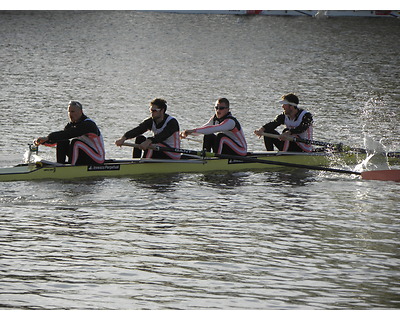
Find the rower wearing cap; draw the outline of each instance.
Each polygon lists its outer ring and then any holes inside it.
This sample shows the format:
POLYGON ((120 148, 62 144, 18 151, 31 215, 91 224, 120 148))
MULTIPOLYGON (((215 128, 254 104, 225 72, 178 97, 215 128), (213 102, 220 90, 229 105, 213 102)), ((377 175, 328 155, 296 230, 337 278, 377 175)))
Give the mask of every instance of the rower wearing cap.
POLYGON ((56 145, 57 162, 63 164, 68 163, 74 165, 103 164, 105 160, 105 152, 103 138, 99 129, 94 121, 89 118, 83 113, 82 104, 77 101, 70 101, 68 105, 68 114, 70 122, 65 126, 64 130, 53 132, 44 137, 35 138, 34 144, 37 146, 41 144, 48 145, 46 146, 56 145))
POLYGON ((267 151, 274 151, 274 145, 281 151, 304 152, 310 152, 313 150, 312 146, 304 143, 291 141, 285 139, 289 136, 295 136, 304 139, 312 140, 313 128, 312 126, 313 122, 312 114, 306 110, 298 108, 299 100, 295 94, 291 93, 282 96, 279 102, 281 104, 284 111, 280 114, 272 121, 266 124, 253 133, 260 137, 264 136, 264 141, 267 151), (279 139, 267 137, 262 135, 264 133, 269 133, 279 135, 279 139), (286 127, 280 135, 275 129, 281 125, 285 125, 286 127))

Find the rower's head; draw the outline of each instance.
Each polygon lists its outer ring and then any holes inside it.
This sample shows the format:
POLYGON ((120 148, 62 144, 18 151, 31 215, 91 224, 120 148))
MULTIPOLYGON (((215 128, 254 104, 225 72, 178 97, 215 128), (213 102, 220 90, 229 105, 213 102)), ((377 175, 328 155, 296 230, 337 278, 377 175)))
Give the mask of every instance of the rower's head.
POLYGON ((78 122, 81 117, 82 117, 83 113, 82 104, 77 101, 70 101, 68 107, 68 114, 69 118, 72 123, 78 122))
POLYGON ((221 98, 217 100, 215 104, 215 112, 217 117, 220 118, 221 118, 225 116, 229 113, 229 103, 228 99, 225 98, 221 98))
POLYGON ((164 99, 156 98, 150 102, 150 106, 149 110, 151 114, 151 117, 155 120, 162 120, 167 109, 167 103, 164 99))
POLYGON ((289 94, 284 95, 281 97, 281 101, 278 102, 281 104, 282 104, 282 107, 287 115, 289 113, 297 112, 299 101, 298 97, 294 94, 293 93, 289 93, 289 94))

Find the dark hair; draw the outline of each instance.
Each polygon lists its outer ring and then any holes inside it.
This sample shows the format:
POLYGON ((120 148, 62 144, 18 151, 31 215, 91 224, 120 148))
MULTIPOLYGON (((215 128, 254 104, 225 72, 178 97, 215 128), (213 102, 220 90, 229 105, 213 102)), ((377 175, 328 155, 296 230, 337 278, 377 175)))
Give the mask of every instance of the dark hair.
POLYGON ((159 98, 157 98, 153 100, 150 103, 151 105, 155 105, 161 109, 167 110, 167 104, 166 100, 159 98))
POLYGON ((222 103, 226 105, 228 107, 229 107, 229 103, 228 99, 224 98, 220 98, 216 101, 219 103, 222 103))
POLYGON ((289 102, 296 103, 294 104, 299 104, 299 100, 297 96, 293 93, 290 93, 282 96, 282 100, 287 100, 289 102))
POLYGON ((82 104, 80 102, 76 101, 70 101, 69 104, 71 106, 75 106, 82 110, 82 104))

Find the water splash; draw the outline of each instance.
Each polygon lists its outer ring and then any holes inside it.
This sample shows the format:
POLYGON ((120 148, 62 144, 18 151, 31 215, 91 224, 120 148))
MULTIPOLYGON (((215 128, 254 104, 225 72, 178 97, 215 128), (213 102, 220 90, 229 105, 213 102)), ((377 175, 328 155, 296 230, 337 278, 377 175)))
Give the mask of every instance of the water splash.
POLYGON ((367 157, 360 164, 356 166, 355 170, 360 171, 382 170, 386 170, 390 169, 389 166, 388 159, 386 155, 386 149, 381 140, 379 142, 372 139, 364 132, 364 145, 367 152, 367 157))
POLYGON ((24 154, 23 159, 24 163, 31 163, 32 161, 32 152, 29 148, 24 154))
POLYGON ((24 163, 30 163, 38 161, 37 158, 41 159, 40 158, 38 155, 38 147, 31 144, 30 143, 28 149, 24 154, 24 155, 23 159, 24 163))

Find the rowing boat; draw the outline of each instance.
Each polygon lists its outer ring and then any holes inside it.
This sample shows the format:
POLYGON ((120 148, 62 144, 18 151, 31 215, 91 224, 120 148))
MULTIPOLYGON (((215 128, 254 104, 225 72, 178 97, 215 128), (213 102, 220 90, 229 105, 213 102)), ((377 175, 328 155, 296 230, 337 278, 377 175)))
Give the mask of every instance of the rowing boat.
MULTIPOLYGON (((37 180, 50 179, 59 179, 64 180, 103 177, 125 177, 138 175, 151 174, 192 173, 199 173, 217 171, 244 171, 276 169, 278 167, 282 167, 277 163, 282 163, 309 166, 319 166, 326 167, 334 165, 355 165, 361 163, 367 155, 363 153, 339 152, 334 153, 320 152, 305 153, 285 152, 255 152, 246 157, 246 161, 234 159, 224 159, 216 157, 199 157, 179 160, 157 159, 146 159, 108 160, 102 165, 81 165, 77 166, 67 165, 63 165, 45 160, 41 160, 30 163, 25 163, 12 167, 0 169, 0 182, 7 181, 37 180), (271 163, 260 163, 263 161, 271 163)), ((390 163, 395 164, 400 163, 400 159, 396 158, 390 158, 390 163)))

